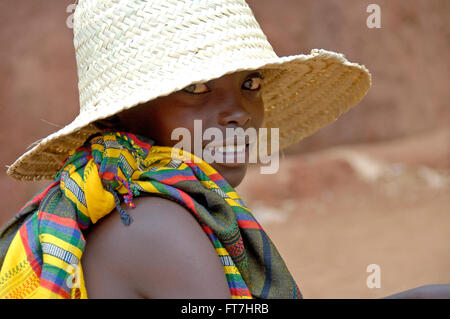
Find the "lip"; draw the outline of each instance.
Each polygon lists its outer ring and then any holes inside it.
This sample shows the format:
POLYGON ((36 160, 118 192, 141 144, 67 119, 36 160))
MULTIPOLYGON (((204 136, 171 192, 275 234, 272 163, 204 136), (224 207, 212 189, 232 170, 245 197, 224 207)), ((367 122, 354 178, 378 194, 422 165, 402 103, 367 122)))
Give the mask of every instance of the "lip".
POLYGON ((236 146, 243 145, 247 145, 250 143, 249 136, 245 135, 241 136, 233 136, 224 140, 211 142, 208 142, 203 145, 203 148, 206 148, 225 147, 228 145, 231 146, 231 145, 236 146), (239 138, 244 139, 244 140, 243 144, 242 142, 238 144, 239 138))
MULTIPOLYGON (((221 152, 221 162, 215 161, 213 161, 213 163, 217 163, 219 165, 227 167, 239 167, 243 166, 248 162, 249 154, 249 144, 245 144, 245 148, 244 150, 239 152, 235 150, 234 152, 221 152)), ((214 147, 207 146, 209 147, 207 148, 211 148, 211 155, 214 157, 219 150, 218 151, 217 147, 223 146, 219 144, 218 146, 214 147)), ((236 144, 235 144, 234 146, 240 146, 236 144)))

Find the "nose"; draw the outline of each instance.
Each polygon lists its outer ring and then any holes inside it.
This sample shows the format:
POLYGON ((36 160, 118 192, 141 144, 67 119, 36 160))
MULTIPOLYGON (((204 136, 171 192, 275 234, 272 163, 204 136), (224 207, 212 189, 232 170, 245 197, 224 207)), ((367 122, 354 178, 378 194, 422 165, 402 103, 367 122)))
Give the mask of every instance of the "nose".
POLYGON ((225 126, 231 126, 233 125, 239 127, 246 127, 250 121, 251 120, 250 116, 246 111, 241 108, 236 107, 232 110, 221 112, 219 116, 219 124, 225 126))
POLYGON ((249 124, 251 120, 251 115, 245 108, 240 98, 231 93, 227 93, 227 98, 219 102, 220 108, 218 115, 218 124, 227 127, 232 126, 246 128, 249 124))

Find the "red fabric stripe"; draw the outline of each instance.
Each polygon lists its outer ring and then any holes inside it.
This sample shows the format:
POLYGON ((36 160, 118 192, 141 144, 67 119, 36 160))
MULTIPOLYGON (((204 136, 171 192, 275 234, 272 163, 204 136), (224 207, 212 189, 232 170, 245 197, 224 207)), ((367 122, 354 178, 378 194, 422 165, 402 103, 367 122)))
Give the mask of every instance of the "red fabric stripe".
POLYGON ((54 283, 47 280, 43 278, 41 278, 40 281, 40 286, 45 288, 57 294, 66 299, 70 299, 72 297, 66 291, 59 286, 54 283))
POLYGON ((240 228, 255 229, 262 229, 262 227, 257 222, 253 221, 248 221, 242 220, 237 222, 240 228))
POLYGON ((207 234, 212 234, 214 233, 212 229, 208 226, 207 225, 202 223, 202 226, 204 230, 207 234))
POLYGON ((134 134, 127 132, 120 132, 121 134, 126 135, 132 138, 135 143, 139 146, 147 150, 149 150, 151 149, 151 145, 144 142, 143 142, 137 138, 134 134))
POLYGON ((82 151, 91 152, 91 149, 87 147, 81 147, 77 149, 74 151, 76 152, 82 151))
POLYGON ((115 177, 114 173, 110 172, 105 172, 101 174, 101 177, 106 180, 114 180, 115 178, 115 177))
POLYGON ((248 289, 242 288, 230 288, 230 291, 232 295, 237 296, 246 296, 251 297, 251 295, 248 289))
POLYGON ((182 190, 178 190, 183 200, 187 206, 187 207, 191 209, 194 214, 198 217, 198 214, 195 208, 194 202, 193 202, 192 198, 183 191, 182 190))
POLYGON ((77 222, 74 220, 70 218, 68 218, 62 217, 47 213, 48 212, 39 212, 38 214, 38 218, 40 219, 44 219, 54 221, 54 222, 63 226, 75 228, 78 228, 77 222))
POLYGON ((209 176, 209 178, 213 181, 215 181, 223 179, 223 177, 218 173, 216 173, 209 176))
POLYGON ((198 179, 194 176, 174 176, 166 179, 162 179, 161 182, 162 182, 169 185, 173 185, 180 181, 191 180, 196 180, 198 179))

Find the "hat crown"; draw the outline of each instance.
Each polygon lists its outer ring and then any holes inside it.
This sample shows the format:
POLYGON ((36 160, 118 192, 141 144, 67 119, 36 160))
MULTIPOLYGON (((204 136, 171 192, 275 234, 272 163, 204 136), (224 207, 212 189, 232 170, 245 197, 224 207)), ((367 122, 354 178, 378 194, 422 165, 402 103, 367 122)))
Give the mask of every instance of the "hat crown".
POLYGON ((96 112, 100 109, 108 108, 111 114, 117 113, 119 107, 124 105, 130 94, 142 96, 141 101, 150 100, 152 91, 159 95, 169 88, 173 92, 174 83, 178 90, 195 82, 220 76, 216 71, 219 64, 221 70, 238 69, 235 61, 240 61, 242 66, 248 68, 250 63, 278 57, 260 27, 247 3, 243 0, 80 0, 74 15, 74 43, 78 70, 80 105, 80 112, 96 112))

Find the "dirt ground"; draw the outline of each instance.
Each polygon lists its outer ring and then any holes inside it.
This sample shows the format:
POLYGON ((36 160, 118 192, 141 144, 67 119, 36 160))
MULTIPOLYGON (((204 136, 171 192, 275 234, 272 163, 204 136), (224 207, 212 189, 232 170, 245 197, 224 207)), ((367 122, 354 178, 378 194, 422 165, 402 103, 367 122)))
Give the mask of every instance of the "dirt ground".
POLYGON ((281 160, 279 173, 275 175, 261 175, 258 167, 253 167, 243 183, 237 189, 278 248, 306 298, 378 298, 426 284, 450 283, 450 128, 394 141, 368 145, 342 146, 315 153, 300 154, 281 160), (371 272, 367 272, 367 267, 372 264, 380 265, 380 288, 368 288, 366 281, 371 272))

